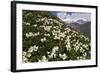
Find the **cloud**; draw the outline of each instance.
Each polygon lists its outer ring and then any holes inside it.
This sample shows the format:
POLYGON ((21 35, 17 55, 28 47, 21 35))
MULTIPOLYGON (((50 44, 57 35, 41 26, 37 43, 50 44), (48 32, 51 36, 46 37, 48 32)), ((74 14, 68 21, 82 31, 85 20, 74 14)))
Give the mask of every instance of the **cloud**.
POLYGON ((64 19, 66 19, 67 15, 67 13, 65 12, 58 12, 57 15, 59 18, 63 20, 64 19))
POLYGON ((73 13, 69 12, 71 13, 67 12, 59 12, 57 13, 57 17, 59 17, 62 21, 70 23, 71 22, 76 22, 76 21, 81 19, 85 21, 91 21, 91 14, 89 13, 84 13, 80 12, 82 13, 76 12, 71 12, 73 13))

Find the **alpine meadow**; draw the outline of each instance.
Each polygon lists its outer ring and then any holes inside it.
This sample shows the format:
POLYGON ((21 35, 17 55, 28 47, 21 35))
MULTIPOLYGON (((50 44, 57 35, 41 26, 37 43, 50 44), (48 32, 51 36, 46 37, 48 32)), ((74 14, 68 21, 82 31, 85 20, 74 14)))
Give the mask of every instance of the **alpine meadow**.
POLYGON ((23 33, 22 38, 23 38, 22 41, 23 46, 22 49, 22 59, 23 63, 41 62, 45 62, 60 61, 82 60, 87 60, 91 59, 91 34, 90 30, 91 25, 91 21, 86 19, 85 21, 85 17, 87 18, 90 18, 85 16, 87 16, 91 14, 87 13, 67 12, 43 11, 27 10, 23 10, 22 13, 22 28, 23 26, 22 33, 23 33), (74 19, 71 19, 71 16, 75 17, 74 16, 76 13, 77 18, 80 18, 80 19, 77 19, 74 23, 74 19), (70 18, 68 22, 63 20, 65 18, 68 20, 68 18, 70 18), (83 16, 84 20, 82 19, 81 18, 83 17, 78 17, 79 16, 83 16), (65 15, 66 17, 64 17, 65 15), (60 14, 61 13, 63 14, 60 14), (84 29, 85 28, 87 29, 84 29))

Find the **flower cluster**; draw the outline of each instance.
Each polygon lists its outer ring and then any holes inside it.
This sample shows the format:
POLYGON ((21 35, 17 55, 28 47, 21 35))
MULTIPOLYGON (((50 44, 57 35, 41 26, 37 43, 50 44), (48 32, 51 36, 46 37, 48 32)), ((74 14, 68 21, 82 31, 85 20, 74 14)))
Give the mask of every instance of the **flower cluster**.
POLYGON ((29 47, 28 52, 30 52, 30 53, 34 51, 37 51, 38 50, 38 46, 34 45, 35 46, 30 46, 30 49, 29 47))
POLYGON ((38 32, 33 34, 32 32, 28 32, 30 33, 26 33, 26 37, 28 38, 34 36, 32 37, 37 36, 41 33, 38 32))
POLYGON ((41 38, 41 42, 47 41, 46 40, 46 38, 41 38))
POLYGON ((37 61, 39 62, 48 62, 48 58, 47 60, 46 56, 42 56, 42 59, 40 60, 37 61))
POLYGON ((57 30, 53 30, 52 33, 54 35, 54 39, 60 39, 65 37, 65 35, 66 37, 65 32, 61 32, 60 30, 55 31, 57 30))
POLYGON ((67 56, 64 52, 64 54, 59 54, 59 55, 64 61, 67 57, 67 56))
POLYGON ((56 53, 59 49, 58 45, 57 47, 56 45, 54 48, 53 46, 52 52, 50 54, 49 56, 48 54, 49 58, 54 58, 52 57, 56 58, 56 53))

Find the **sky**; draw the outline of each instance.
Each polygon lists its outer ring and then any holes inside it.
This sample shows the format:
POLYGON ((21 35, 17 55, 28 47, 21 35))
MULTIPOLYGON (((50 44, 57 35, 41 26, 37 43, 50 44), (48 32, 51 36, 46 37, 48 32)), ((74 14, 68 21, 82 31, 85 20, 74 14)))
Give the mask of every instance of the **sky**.
POLYGON ((90 13, 76 12, 63 12, 57 11, 59 12, 56 11, 51 13, 56 16, 62 20, 62 21, 70 23, 71 22, 76 22, 76 21, 81 19, 82 20, 87 21, 91 21, 91 14, 90 13))

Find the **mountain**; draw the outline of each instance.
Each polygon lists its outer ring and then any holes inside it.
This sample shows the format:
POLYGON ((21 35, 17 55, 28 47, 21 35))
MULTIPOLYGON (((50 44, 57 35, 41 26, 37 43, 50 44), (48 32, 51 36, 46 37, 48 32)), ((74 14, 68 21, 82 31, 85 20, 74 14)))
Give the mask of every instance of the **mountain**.
POLYGON ((76 22, 80 24, 83 24, 83 22, 91 21, 91 14, 90 13, 78 12, 59 12, 59 10, 56 14, 58 15, 55 15, 63 21, 67 23, 73 23, 71 22, 75 23, 76 22))
MULTIPOLYGON (((47 11, 37 11, 23 10, 23 25, 22 23, 23 29, 23 48, 22 46, 23 53, 22 57, 23 63, 34 62, 45 62, 58 61, 62 61, 79 60, 87 60, 91 58, 91 50, 90 39, 84 35, 84 34, 70 26, 57 17, 52 15, 51 12, 47 11)), ((82 28, 81 28, 82 30, 84 29, 82 28)))
POLYGON ((81 24, 85 24, 87 21, 82 20, 84 19, 80 19, 76 21, 76 23, 81 24))
POLYGON ((56 13, 58 18, 62 20, 63 22, 71 27, 73 27, 73 29, 74 29, 81 32, 82 33, 86 36, 90 38, 91 40, 91 17, 90 13, 84 13, 80 12, 82 13, 78 12, 69 12, 71 13, 67 12, 59 12, 57 13, 56 13))
POLYGON ((81 29, 79 30, 85 34, 83 35, 85 35, 91 39, 91 22, 87 22, 83 24, 82 24, 79 29, 81 29))
MULTIPOLYGON (((77 22, 71 23, 68 25, 70 26, 74 28, 74 29, 79 31, 83 33, 85 35, 91 39, 91 22, 90 21, 84 22, 82 20, 81 24, 77 22)), ((80 22, 80 21, 79 20, 79 22, 80 22)))

